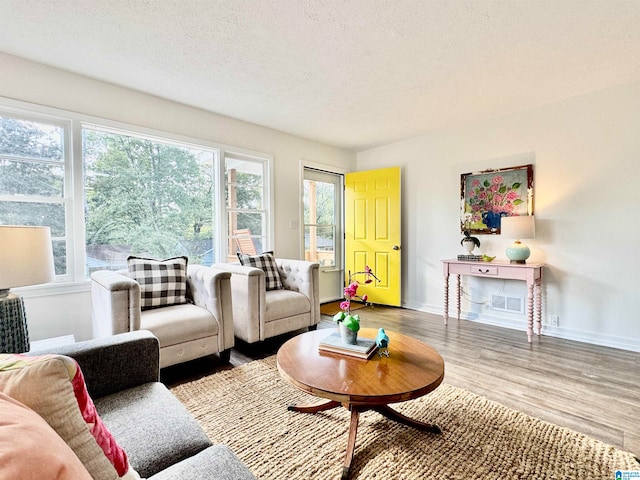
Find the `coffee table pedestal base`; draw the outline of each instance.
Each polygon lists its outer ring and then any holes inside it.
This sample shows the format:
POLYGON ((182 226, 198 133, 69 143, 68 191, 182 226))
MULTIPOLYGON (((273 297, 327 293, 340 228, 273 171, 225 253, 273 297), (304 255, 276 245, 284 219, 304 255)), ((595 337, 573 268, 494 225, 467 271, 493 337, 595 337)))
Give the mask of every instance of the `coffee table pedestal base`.
POLYGON ((376 411, 387 418, 422 431, 440 434, 441 430, 438 426, 412 419, 398 412, 387 405, 361 405, 345 404, 332 400, 314 405, 292 405, 288 406, 288 410, 304 413, 315 413, 332 409, 341 406, 343 406, 351 412, 350 426, 345 459, 341 479, 346 480, 350 477, 350 472, 355 450, 356 439, 360 413, 370 410, 376 411))

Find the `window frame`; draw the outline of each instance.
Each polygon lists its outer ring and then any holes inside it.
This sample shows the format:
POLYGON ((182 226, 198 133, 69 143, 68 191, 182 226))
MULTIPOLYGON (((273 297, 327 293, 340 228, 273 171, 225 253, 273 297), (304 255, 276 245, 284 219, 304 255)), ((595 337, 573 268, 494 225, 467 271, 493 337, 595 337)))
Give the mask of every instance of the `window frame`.
MULTIPOLYGON (((216 142, 122 122, 41 105, 0 97, 0 114, 22 119, 66 126, 65 139, 64 203, 66 216, 65 223, 67 243, 67 274, 56 277, 55 281, 45 285, 26 287, 21 287, 27 290, 58 290, 62 293, 73 292, 75 287, 80 287, 80 291, 85 291, 89 283, 89 279, 85 277, 86 249, 84 209, 84 175, 82 131, 85 126, 122 134, 135 136, 189 147, 215 151, 213 174, 217 194, 213 200, 214 206, 212 216, 217 234, 214 239, 214 262, 226 262, 226 258, 222 252, 226 253, 228 242, 227 210, 224 195, 226 184, 224 176, 224 163, 225 155, 239 156, 244 159, 263 162, 264 207, 266 230, 266 244, 270 247, 273 243, 273 224, 274 224, 272 187, 273 155, 216 142)), ((8 196, 1 196, 1 201, 8 196)))
MULTIPOLYGON (((225 241, 221 248, 220 252, 226 252, 227 257, 223 256, 222 258, 230 258, 235 257, 235 251, 228 251, 231 237, 229 227, 229 214, 233 211, 240 213, 257 213, 264 214, 264 230, 259 237, 263 238, 262 251, 267 251, 272 250, 273 240, 273 226, 274 216, 269 213, 273 211, 273 197, 271 194, 273 160, 271 156, 243 149, 233 148, 226 148, 221 152, 220 171, 220 176, 223 180, 223 185, 221 191, 221 205, 225 206, 221 213, 223 217, 223 227, 225 231, 225 241), (231 208, 227 205, 225 194, 228 184, 225 173, 227 158, 231 158, 238 160, 257 163, 262 166, 263 184, 263 196, 262 209, 251 209, 231 208)), ((259 235, 251 235, 257 237, 259 235)))
MULTIPOLYGON (((99 124, 92 122, 81 122, 81 133, 83 136, 82 140, 84 146, 84 135, 86 131, 91 131, 110 135, 126 137, 149 142, 155 145, 161 145, 188 150, 197 150, 211 154, 212 158, 211 168, 212 184, 214 191, 220 188, 217 179, 218 166, 220 161, 220 149, 215 147, 205 146, 201 142, 197 143, 180 140, 173 140, 166 135, 160 136, 151 134, 147 132, 143 134, 130 130, 119 128, 108 127, 103 124, 99 124)), ((214 238, 218 236, 219 226, 216 213, 217 211, 215 202, 217 197, 214 193, 212 200, 212 207, 211 214, 209 218, 212 222, 214 238)), ((87 200, 86 193, 85 177, 83 174, 83 204, 86 204, 87 200)), ((87 172, 83 150, 83 173, 87 172)), ((84 249, 85 257, 84 267, 86 273, 86 237, 84 249)), ((213 258, 214 264, 217 260, 217 256, 213 258)), ((214 252, 216 252, 215 245, 212 245, 214 252)), ((86 235, 86 225, 83 231, 86 235)))
POLYGON ((65 240, 66 273, 56 275, 55 282, 68 282, 73 280, 77 261, 75 254, 73 231, 74 202, 73 187, 73 161, 72 144, 73 140, 72 129, 72 120, 66 116, 43 113, 36 111, 32 112, 16 107, 0 105, 0 115, 12 118, 21 121, 40 123, 62 128, 62 158, 60 162, 45 159, 16 157, 16 161, 26 161, 43 164, 57 164, 63 167, 63 189, 61 196, 27 195, 12 195, 0 194, 0 202, 38 203, 57 204, 63 206, 64 214, 64 236, 56 236, 52 231, 52 241, 65 240))

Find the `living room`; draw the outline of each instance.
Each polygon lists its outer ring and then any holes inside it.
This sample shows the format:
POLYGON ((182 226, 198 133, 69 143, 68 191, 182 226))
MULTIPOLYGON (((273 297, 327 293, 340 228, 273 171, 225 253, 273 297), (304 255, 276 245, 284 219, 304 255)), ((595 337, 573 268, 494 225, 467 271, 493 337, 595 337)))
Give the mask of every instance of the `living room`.
MULTIPOLYGON (((337 147, 216 114, 2 53, 3 78, 0 85, 2 97, 196 138, 273 154, 274 228, 274 248, 280 257, 299 258, 299 239, 290 234, 290 219, 299 219, 299 170, 301 161, 352 171, 399 165, 403 171, 403 306, 435 313, 441 312, 443 286, 440 261, 461 253, 459 219, 460 175, 467 172, 534 163, 535 189, 536 239, 531 241, 532 259, 549 265, 545 275, 545 313, 559 316, 558 328, 547 327, 549 334, 640 352, 640 326, 631 313, 639 307, 634 281, 635 255, 622 261, 615 239, 636 237, 640 231, 633 221, 635 190, 620 178, 635 179, 638 167, 633 155, 637 148, 636 133, 638 83, 629 75, 609 82, 611 86, 591 92, 578 92, 570 98, 496 118, 432 132, 403 141, 359 151, 337 147)), ((29 301, 33 339, 73 333, 79 340, 90 338, 91 330, 85 319, 91 307, 87 287, 80 282, 71 288, 41 288, 29 301), (68 304, 74 304, 74 309, 51 319, 51 312, 63 312, 68 304)), ((500 256, 510 241, 484 235, 482 252, 500 256)))
MULTIPOLYGON (((454 70, 437 95, 447 100, 450 108, 438 111, 443 118, 417 125, 402 132, 393 129, 414 105, 406 105, 364 136, 350 139, 348 126, 335 124, 334 137, 288 133, 276 117, 289 115, 285 108, 272 110, 273 123, 254 121, 247 111, 224 115, 180 101, 180 89, 190 90, 190 85, 176 87, 175 101, 163 97, 150 84, 147 91, 137 83, 131 88, 118 84, 111 71, 130 68, 117 64, 128 59, 107 57, 105 50, 79 60, 104 67, 85 75, 47 59, 62 58, 61 45, 45 43, 47 32, 59 28, 64 16, 47 15, 45 7, 33 5, 13 19, 14 26, 3 28, 0 57, 0 106, 44 112, 50 109, 265 153, 272 157, 273 224, 272 247, 281 258, 301 258, 299 232, 291 229, 291 220, 300 220, 300 166, 303 162, 341 171, 356 171, 398 166, 402 169, 402 308, 441 315, 443 307, 442 261, 460 254, 460 176, 465 173, 533 163, 536 237, 526 241, 532 250, 531 261, 544 263, 543 336, 572 340, 640 353, 640 323, 635 313, 640 307, 636 284, 640 263, 634 251, 623 251, 621 243, 640 237, 636 208, 640 193, 630 182, 640 179, 640 167, 635 159, 640 151, 640 76, 637 2, 613 2, 613 6, 589 1, 581 8, 560 1, 559 11, 533 18, 546 22, 526 28, 531 37, 519 43, 497 42, 486 56, 475 50, 476 58, 463 75, 499 85, 490 91, 472 89, 474 81, 463 82, 454 70), (549 324, 549 316, 558 317, 557 327, 549 324), (500 110, 489 108, 504 102, 508 106, 500 110), (483 61, 494 70, 482 70, 483 61), (518 103, 508 102, 519 93, 518 103), (475 117, 462 114, 473 109, 475 117)), ((92 337, 89 283, 79 274, 73 281, 23 289, 31 337, 36 340, 72 334, 78 342, 92 337)), ((525 315, 498 313, 470 301, 464 304, 464 317, 474 322, 525 331, 525 315)), ((518 282, 496 283, 470 281, 471 299, 480 303, 498 290, 526 299, 526 288, 518 282)), ((503 258, 510 240, 483 234, 481 252, 503 258)), ((122 23, 125 19, 86 13, 88 18, 122 23)), ((333 122, 328 112, 313 112, 320 124, 333 122)), ((377 115, 364 112, 349 118, 352 123, 377 115)), ((388 109, 395 102, 387 96, 378 100, 388 109)), ((17 2, 1 2, 2 10, 17 8, 17 2)), ((488 10, 494 16, 500 21, 500 4, 488 10)), ((258 90, 244 94, 270 96, 272 91, 258 90)), ((280 90, 276 98, 285 105, 287 95, 280 90)), ((389 25, 402 26, 401 19, 389 19, 389 25)), ((292 114, 303 106, 291 105, 292 114)), ((541 5, 529 3, 533 12, 541 5)), ((377 71, 371 67, 372 84, 377 71)), ((63 52, 73 58, 74 49, 63 52)), ((423 112, 430 104, 419 103, 423 112)), ((142 61, 140 68, 152 68, 142 61)))

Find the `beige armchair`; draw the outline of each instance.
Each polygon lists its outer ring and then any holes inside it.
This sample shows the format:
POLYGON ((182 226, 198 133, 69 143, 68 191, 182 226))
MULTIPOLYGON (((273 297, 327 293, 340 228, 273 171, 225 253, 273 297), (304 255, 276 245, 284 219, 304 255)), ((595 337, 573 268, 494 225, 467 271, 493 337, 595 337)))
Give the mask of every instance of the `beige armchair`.
POLYGON ((165 367, 213 354, 218 354, 223 361, 228 362, 234 341, 232 301, 231 296, 230 273, 218 269, 197 265, 188 265, 187 270, 187 298, 191 303, 140 310, 140 285, 128 275, 127 270, 113 271, 97 271, 91 274, 92 296, 92 316, 94 336, 102 337, 134 330, 150 330, 160 341, 160 366, 165 367))
POLYGON ((276 259, 276 261, 284 289, 265 291, 265 274, 262 269, 236 264, 217 264, 213 267, 231 272, 231 285, 235 336, 248 343, 252 343, 307 327, 314 329, 320 320, 319 287, 319 264, 300 260, 276 259))

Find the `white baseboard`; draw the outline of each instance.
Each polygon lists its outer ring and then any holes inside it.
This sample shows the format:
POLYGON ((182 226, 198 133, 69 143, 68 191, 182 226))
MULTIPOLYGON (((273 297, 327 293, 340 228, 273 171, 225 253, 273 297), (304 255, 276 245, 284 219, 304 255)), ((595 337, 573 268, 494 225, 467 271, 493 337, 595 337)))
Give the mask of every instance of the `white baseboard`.
MULTIPOLYGON (((554 327, 543 324, 542 329, 542 335, 570 340, 596 345, 636 352, 640 352, 640 339, 631 338, 611 335, 606 335, 599 332, 586 331, 561 327, 554 327)), ((526 331, 526 323, 518 319, 498 317, 484 313, 480 316, 476 314, 462 311, 461 314, 461 319, 500 327, 526 331)), ((437 315, 443 315, 442 307, 420 304, 412 304, 408 303, 401 305, 405 308, 437 315)), ((450 317, 455 319, 456 315, 450 313, 450 317)))

